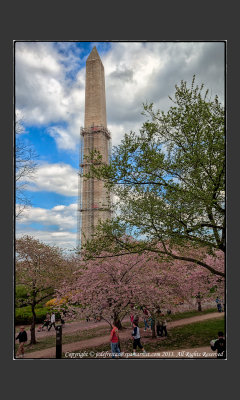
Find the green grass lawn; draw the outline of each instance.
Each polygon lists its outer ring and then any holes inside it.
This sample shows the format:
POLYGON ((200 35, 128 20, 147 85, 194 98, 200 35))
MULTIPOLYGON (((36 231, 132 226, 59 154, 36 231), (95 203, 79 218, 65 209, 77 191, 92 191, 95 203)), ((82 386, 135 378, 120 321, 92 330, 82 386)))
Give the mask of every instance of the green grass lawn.
MULTIPOLYGON (((217 338, 218 331, 224 331, 224 317, 216 319, 211 319, 207 321, 198 322, 183 326, 170 329, 168 333, 168 337, 163 339, 143 339, 144 347, 147 352, 157 352, 167 350, 185 349, 190 348, 208 346, 210 351, 210 346, 209 344, 210 340, 217 338)), ((110 351, 110 344, 106 344, 101 346, 90 348, 84 349, 88 353, 92 351, 95 353, 100 352, 110 351)), ((121 351, 132 353, 132 340, 130 339, 126 341, 121 341, 121 351)), ((77 352, 77 348, 75 351, 77 352)))
POLYGON ((146 345, 147 351, 155 351, 156 349, 163 350, 171 348, 172 350, 176 349, 185 348, 189 348, 201 346, 209 346, 210 340, 217 338, 218 331, 224 331, 224 317, 220 318, 199 322, 194 323, 180 327, 176 327, 170 330, 168 337, 161 342, 154 343, 150 343, 146 345))
POLYGON ((203 315, 211 313, 217 312, 217 308, 211 308, 209 309, 204 309, 204 310, 200 312, 196 310, 191 311, 187 311, 180 313, 171 314, 168 318, 169 318, 169 321, 173 321, 182 319, 187 318, 191 318, 191 317, 203 315))

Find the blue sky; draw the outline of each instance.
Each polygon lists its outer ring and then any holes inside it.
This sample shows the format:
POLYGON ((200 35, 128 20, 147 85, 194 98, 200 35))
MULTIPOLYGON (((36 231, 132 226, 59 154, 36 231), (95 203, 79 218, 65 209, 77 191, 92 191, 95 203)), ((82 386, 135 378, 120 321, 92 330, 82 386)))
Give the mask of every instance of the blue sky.
POLYGON ((21 120, 23 132, 20 138, 33 147, 38 156, 38 169, 34 180, 29 180, 27 194, 31 201, 31 206, 16 223, 16 236, 28 234, 48 243, 72 250, 76 244, 78 183, 77 179, 80 139, 80 128, 83 124, 84 116, 85 64, 92 47, 96 46, 102 60, 105 70, 107 113, 108 128, 111 132, 113 145, 117 145, 125 132, 138 131, 143 121, 142 104, 146 102, 154 102, 156 107, 167 110, 170 104, 169 96, 173 95, 175 85, 183 79, 191 82, 194 73, 198 83, 203 82, 213 96, 218 95, 223 102, 224 97, 224 44, 219 42, 74 42, 15 42, 15 106, 17 118, 21 120))

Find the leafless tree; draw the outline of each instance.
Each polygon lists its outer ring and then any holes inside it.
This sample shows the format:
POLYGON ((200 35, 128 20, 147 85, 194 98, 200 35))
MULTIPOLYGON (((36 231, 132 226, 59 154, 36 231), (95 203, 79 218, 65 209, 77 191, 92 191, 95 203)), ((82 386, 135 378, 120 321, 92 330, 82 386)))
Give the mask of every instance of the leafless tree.
POLYGON ((35 174, 37 169, 37 165, 36 161, 37 155, 35 151, 32 146, 27 143, 21 138, 21 134, 23 133, 24 129, 23 130, 22 120, 16 118, 15 131, 15 165, 16 169, 15 172, 16 188, 15 186, 16 194, 16 202, 18 206, 16 212, 16 219, 20 218, 21 215, 31 204, 30 200, 26 193, 26 187, 29 180, 33 178, 35 174))

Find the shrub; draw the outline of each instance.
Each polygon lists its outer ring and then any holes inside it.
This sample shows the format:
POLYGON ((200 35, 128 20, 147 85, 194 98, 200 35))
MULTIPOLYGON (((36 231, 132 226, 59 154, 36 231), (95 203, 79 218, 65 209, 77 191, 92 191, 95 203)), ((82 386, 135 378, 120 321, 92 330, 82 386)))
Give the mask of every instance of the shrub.
MULTIPOLYGON (((25 307, 17 308, 15 310, 15 324, 31 324, 32 322, 32 313, 30 305, 25 307)), ((36 322, 39 323, 43 322, 44 318, 45 320, 46 315, 49 311, 49 309, 45 307, 39 307, 35 309, 36 317, 36 322)))
POLYGON ((28 298, 28 294, 26 289, 24 285, 16 285, 15 296, 15 300, 17 308, 18 307, 24 307, 24 303, 28 298))

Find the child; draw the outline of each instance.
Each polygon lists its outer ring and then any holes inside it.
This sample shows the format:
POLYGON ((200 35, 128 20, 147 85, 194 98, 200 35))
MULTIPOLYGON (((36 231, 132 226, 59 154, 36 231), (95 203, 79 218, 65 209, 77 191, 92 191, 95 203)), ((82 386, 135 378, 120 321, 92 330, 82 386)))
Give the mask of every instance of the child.
POLYGON ((138 324, 135 320, 133 323, 133 329, 132 336, 134 340, 133 343, 133 354, 135 357, 136 353, 135 351, 137 347, 138 347, 143 350, 144 353, 146 353, 146 352, 142 345, 140 341, 140 331, 138 325, 138 324))

